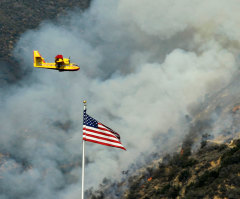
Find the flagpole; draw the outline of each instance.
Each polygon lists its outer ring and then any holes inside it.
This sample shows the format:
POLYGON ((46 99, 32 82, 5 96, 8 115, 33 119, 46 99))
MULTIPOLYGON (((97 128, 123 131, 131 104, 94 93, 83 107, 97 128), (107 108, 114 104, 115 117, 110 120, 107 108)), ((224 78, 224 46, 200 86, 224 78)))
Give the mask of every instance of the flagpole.
MULTIPOLYGON (((82 138, 82 199, 84 199, 84 176, 85 162, 85 142, 82 138)), ((85 100, 83 101, 84 105, 84 110, 86 110, 86 101, 85 100)))

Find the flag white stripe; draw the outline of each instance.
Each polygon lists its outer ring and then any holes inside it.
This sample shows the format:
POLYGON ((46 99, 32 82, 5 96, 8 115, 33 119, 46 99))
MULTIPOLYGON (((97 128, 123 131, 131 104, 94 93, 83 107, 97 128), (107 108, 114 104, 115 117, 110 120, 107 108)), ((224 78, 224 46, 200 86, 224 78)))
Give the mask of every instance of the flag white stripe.
POLYGON ((113 140, 118 141, 119 141, 119 139, 109 136, 102 135, 97 133, 87 131, 87 130, 82 131, 87 134, 86 137, 89 133, 89 135, 92 135, 104 138, 113 140))
POLYGON ((105 126, 100 123, 98 123, 98 127, 103 128, 109 131, 112 131, 109 129, 105 126))
POLYGON ((105 143, 108 144, 114 145, 115 146, 119 146, 123 147, 124 146, 118 143, 112 142, 111 142, 104 140, 91 137, 88 137, 85 139, 92 140, 105 143))
MULTIPOLYGON (((84 128, 96 131, 104 133, 115 136, 113 133, 109 132, 109 130, 107 131, 99 129, 92 127, 84 125, 83 124, 83 128, 84 128)), ((106 128, 105 127, 105 129, 106 129, 106 128)))
MULTIPOLYGON (((113 143, 117 143, 117 142, 121 144, 120 140, 116 138, 115 140, 113 137, 104 136, 103 138, 102 136, 102 138, 102 140, 107 141, 113 143), (113 141, 112 142, 109 140, 104 140, 106 139, 112 139, 113 141)), ((103 135, 97 134, 93 135, 95 134, 91 132, 86 131, 88 130, 83 130, 83 132, 84 134, 85 132, 85 136, 83 133, 83 137, 84 138, 89 139, 93 139, 94 138, 93 137, 92 136, 88 136, 88 134, 92 134, 94 137, 95 135, 99 137, 103 135)), ((100 140, 101 138, 100 138, 95 138, 94 139, 98 139, 100 140)))

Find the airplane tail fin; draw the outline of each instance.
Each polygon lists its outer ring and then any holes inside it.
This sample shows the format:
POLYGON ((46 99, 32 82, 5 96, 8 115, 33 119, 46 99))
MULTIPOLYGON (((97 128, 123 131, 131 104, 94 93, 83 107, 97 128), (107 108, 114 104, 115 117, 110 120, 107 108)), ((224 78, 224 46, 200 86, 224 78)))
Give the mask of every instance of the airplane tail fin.
POLYGON ((33 63, 34 67, 37 67, 42 65, 42 63, 45 63, 44 58, 42 58, 42 57, 39 52, 39 51, 34 50, 33 53, 34 65, 33 63))

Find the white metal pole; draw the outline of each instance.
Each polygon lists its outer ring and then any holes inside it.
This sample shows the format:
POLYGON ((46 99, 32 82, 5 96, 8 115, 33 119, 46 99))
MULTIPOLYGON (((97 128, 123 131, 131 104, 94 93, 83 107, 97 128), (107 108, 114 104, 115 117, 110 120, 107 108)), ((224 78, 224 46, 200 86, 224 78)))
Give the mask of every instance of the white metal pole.
MULTIPOLYGON (((82 138, 82 199, 84 199, 84 176, 85 162, 85 142, 82 138)), ((84 105, 84 110, 86 110, 86 101, 85 100, 83 101, 84 105)))

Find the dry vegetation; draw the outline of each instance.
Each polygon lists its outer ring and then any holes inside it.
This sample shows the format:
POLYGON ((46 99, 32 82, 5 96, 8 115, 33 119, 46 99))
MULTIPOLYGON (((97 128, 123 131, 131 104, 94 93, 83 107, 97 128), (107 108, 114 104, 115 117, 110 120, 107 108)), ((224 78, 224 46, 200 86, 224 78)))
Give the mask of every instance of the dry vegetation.
POLYGON ((160 160, 158 166, 150 165, 138 174, 129 177, 126 182, 108 184, 110 181, 105 180, 98 191, 94 192, 91 189, 88 193, 91 199, 114 198, 137 199, 144 199, 175 198, 184 199, 203 198, 207 199, 218 198, 230 198, 235 199, 240 198, 240 166, 240 139, 232 141, 231 145, 227 144, 218 144, 208 143, 192 155, 177 153, 171 156, 167 154, 164 158, 164 161, 160 160), (126 184, 128 188, 126 190, 126 184))

